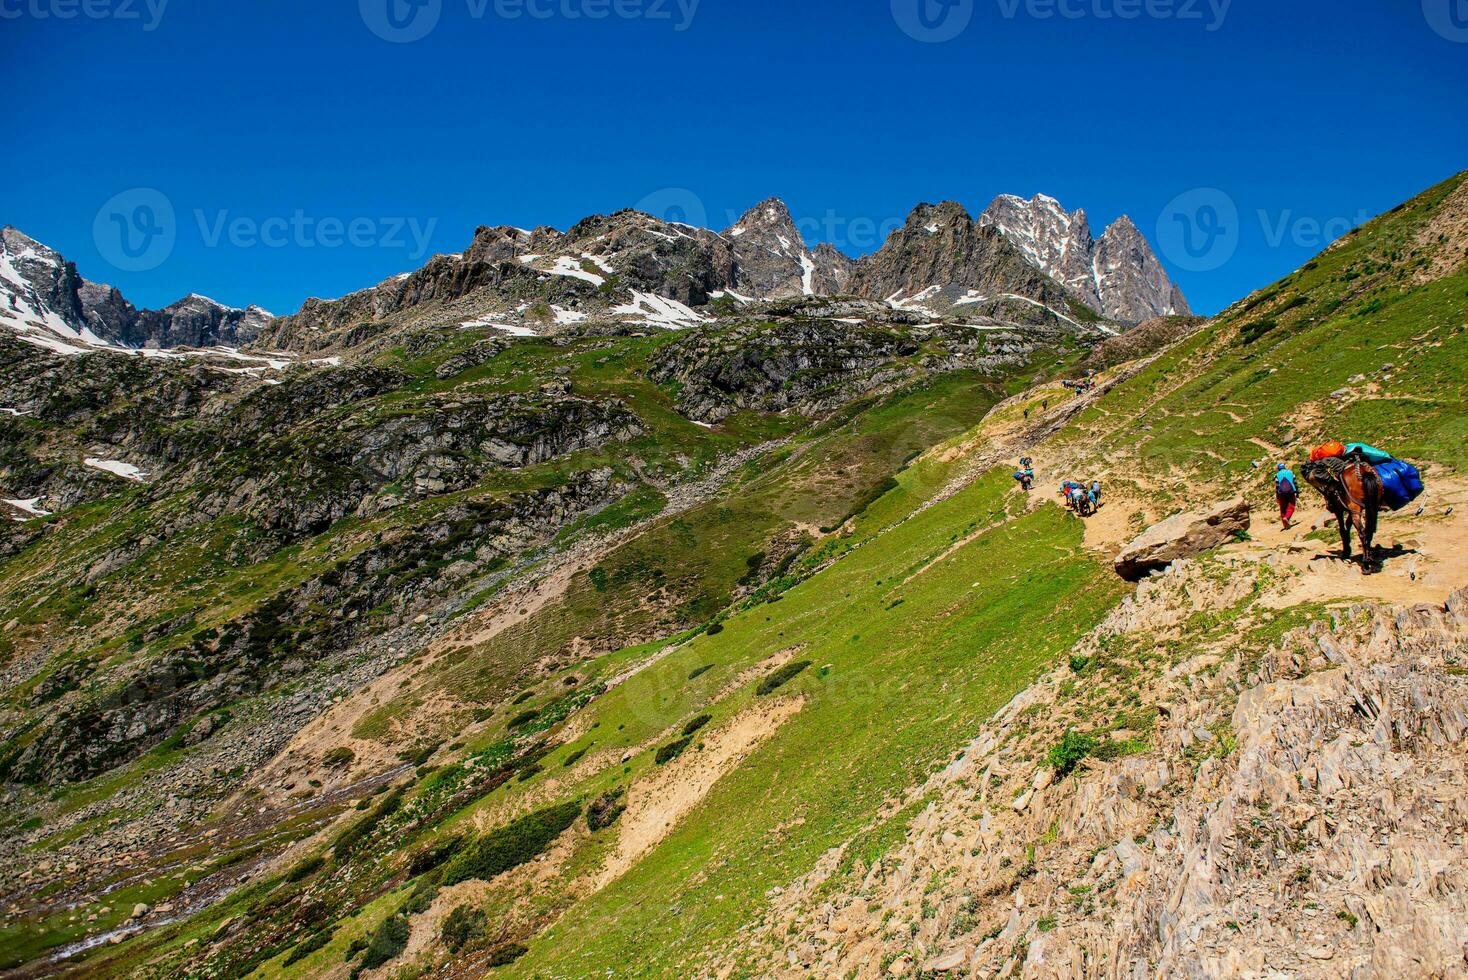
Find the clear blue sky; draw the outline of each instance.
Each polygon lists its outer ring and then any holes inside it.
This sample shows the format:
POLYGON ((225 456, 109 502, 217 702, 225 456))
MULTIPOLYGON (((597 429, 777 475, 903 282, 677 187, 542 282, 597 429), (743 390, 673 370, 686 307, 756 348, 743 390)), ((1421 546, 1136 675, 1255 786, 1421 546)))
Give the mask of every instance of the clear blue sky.
POLYGON ((87 277, 117 284, 138 305, 160 306, 190 291, 291 313, 307 295, 336 296, 422 264, 409 225, 394 235, 398 218, 431 229, 430 251, 462 251, 478 224, 569 225, 584 215, 631 206, 665 188, 688 188, 714 227, 770 194, 784 197, 815 239, 832 238, 851 253, 872 250, 871 229, 900 220, 916 202, 955 198, 977 213, 996 193, 1048 193, 1089 212, 1096 229, 1125 211, 1153 240, 1172 200, 1197 188, 1219 188, 1239 213, 1228 250, 1192 263, 1174 247, 1164 255, 1195 307, 1208 313, 1296 267, 1323 244, 1314 225, 1373 215, 1468 165, 1468 26, 1448 18, 1448 0, 1340 0, 1332 5, 1236 2, 1223 15, 1203 0, 1059 0, 1073 16, 1050 15, 1058 0, 959 0, 955 9, 928 8, 939 33, 970 22, 952 41, 923 44, 912 1, 856 0, 700 0, 685 31, 687 0, 441 0, 436 28, 416 43, 385 42, 387 0, 257 0, 234 4, 171 0, 154 23, 158 0, 0 0, 0 50, 8 92, 0 170, 0 218, 65 252, 87 277), (93 228, 100 208, 115 195, 139 187, 159 190, 176 211, 176 242, 161 265, 129 272, 93 228), (316 231, 320 219, 358 220, 358 243, 330 247, 343 230, 316 231), (267 220, 275 247, 254 243, 248 231, 267 220), (110 17, 55 17, 84 2, 110 17), (529 1, 551 17, 500 17, 529 1), (244 235, 214 234, 238 218, 244 235), (287 228, 297 214, 311 222, 302 233, 287 228), (618 18, 620 9, 667 15, 618 18), (1140 18, 1117 17, 1132 3, 1140 18))

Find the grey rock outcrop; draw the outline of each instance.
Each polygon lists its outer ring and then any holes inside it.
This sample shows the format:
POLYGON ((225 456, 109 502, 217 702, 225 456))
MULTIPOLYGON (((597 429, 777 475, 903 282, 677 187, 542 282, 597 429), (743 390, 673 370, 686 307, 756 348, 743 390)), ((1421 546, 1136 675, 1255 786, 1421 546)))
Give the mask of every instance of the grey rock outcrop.
POLYGON ((829 245, 822 245, 813 251, 807 247, 786 205, 778 198, 772 198, 747 211, 737 223, 724 232, 724 237, 733 242, 736 261, 733 289, 742 295, 757 299, 780 299, 794 296, 832 295, 844 292, 856 263, 829 245))
POLYGON ((998 229, 976 223, 960 204, 949 202, 918 205, 902 227, 893 232, 881 250, 859 262, 850 287, 856 296, 887 300, 902 308, 922 309, 937 315, 946 309, 972 316, 996 316, 1019 322, 1058 323, 1071 318, 1071 297, 1061 285, 1030 262, 998 229))
POLYGON ((1206 510, 1179 514, 1153 526, 1125 547, 1115 560, 1116 571, 1124 580, 1137 581, 1152 572, 1162 570, 1178 559, 1195 556, 1233 541, 1250 527, 1250 505, 1241 497, 1225 501, 1206 510))

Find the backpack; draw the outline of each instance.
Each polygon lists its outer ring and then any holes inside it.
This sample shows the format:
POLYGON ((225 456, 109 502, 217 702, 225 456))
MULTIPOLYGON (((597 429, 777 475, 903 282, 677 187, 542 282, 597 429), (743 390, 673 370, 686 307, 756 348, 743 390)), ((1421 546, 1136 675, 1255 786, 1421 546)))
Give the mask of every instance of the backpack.
POLYGON ((1374 467, 1381 480, 1383 487, 1383 503, 1393 511, 1401 510, 1419 497, 1425 489, 1420 473, 1412 464, 1399 460, 1391 459, 1374 467))
POLYGON ((1310 455, 1311 462, 1319 462, 1325 459, 1343 457, 1346 452, 1346 446, 1338 441, 1329 441, 1315 448, 1310 455))
POLYGON ((1293 495, 1298 492, 1296 484, 1286 476, 1282 475, 1277 478, 1276 485, 1277 493, 1283 495, 1293 495))

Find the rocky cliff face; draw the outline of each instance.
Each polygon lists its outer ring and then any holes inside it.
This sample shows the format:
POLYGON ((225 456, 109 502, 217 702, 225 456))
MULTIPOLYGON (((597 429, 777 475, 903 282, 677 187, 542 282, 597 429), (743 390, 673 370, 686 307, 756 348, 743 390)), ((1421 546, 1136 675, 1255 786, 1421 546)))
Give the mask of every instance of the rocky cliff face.
POLYGON ((254 342, 273 315, 260 308, 233 309, 193 293, 163 310, 137 310, 115 288, 86 280, 78 274, 75 265, 56 252, 9 226, 0 230, 0 323, 16 332, 25 342, 67 355, 100 347, 146 348, 240 346, 254 342))
POLYGON ((1072 298, 1061 285, 1030 262, 998 229, 975 222, 959 203, 946 202, 938 205, 922 204, 911 213, 903 227, 893 233, 880 251, 860 261, 851 282, 852 293, 864 297, 888 300, 899 307, 930 311, 934 316, 949 311, 965 315, 1012 318, 1019 322, 1073 322, 1072 298))
POLYGON ((1143 236, 1125 215, 1106 229, 1099 240, 1094 240, 1085 211, 1067 212, 1058 200, 1041 194, 1027 201, 1010 194, 997 197, 978 220, 981 225, 995 227, 1019 249, 1027 261, 1059 282, 1091 308, 1109 318, 1133 324, 1155 316, 1187 315, 1190 311, 1181 291, 1173 284, 1143 236))
POLYGON ((734 290, 743 296, 759 299, 780 299, 795 296, 834 295, 845 292, 855 263, 828 244, 813 251, 807 247, 786 205, 773 197, 751 209, 738 222, 723 233, 725 238, 733 242, 736 260, 734 290))

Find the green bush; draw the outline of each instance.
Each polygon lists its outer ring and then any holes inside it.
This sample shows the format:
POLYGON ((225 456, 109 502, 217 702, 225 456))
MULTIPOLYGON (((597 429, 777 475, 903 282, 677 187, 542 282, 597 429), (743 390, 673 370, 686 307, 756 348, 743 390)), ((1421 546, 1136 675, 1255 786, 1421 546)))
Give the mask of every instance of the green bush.
POLYGON ((438 896, 440 889, 436 875, 428 875, 421 879, 415 887, 408 900, 401 909, 404 914, 411 915, 421 915, 429 910, 438 896))
POLYGON ((1082 760, 1095 753, 1099 745, 1097 739, 1091 735, 1079 733, 1072 730, 1066 732, 1060 743, 1052 747, 1047 755, 1046 762, 1055 771, 1058 778, 1064 778, 1073 772, 1082 760))
POLYGON ((413 857, 409 864, 408 875, 411 878, 425 874, 438 868, 460 851, 466 842, 464 835, 458 835, 433 844, 413 857))
POLYGON ((655 764, 664 765, 676 758, 693 742, 691 735, 665 745, 658 749, 655 756, 655 764))
POLYGON ((587 816, 588 827, 594 832, 602 830, 616 822, 626 809, 625 798, 626 788, 618 787, 595 798, 588 809, 587 816))
POLYGON ((714 665, 707 665, 694 669, 689 675, 688 679, 691 681, 696 679, 713 669, 714 665))
POLYGON ((345 768, 355 761, 355 753, 351 748, 343 746, 328 751, 322 758, 321 763, 325 768, 345 768))
POLYGON ((333 937, 333 932, 329 930, 322 930, 309 936, 294 947, 283 962, 283 966, 291 966, 329 944, 333 937))
POLYGON ((706 631, 706 635, 711 636, 715 636, 720 634, 725 631, 724 625, 720 622, 716 622, 711 624, 706 631))
POLYGON ((1084 671, 1092 662, 1090 657, 1078 656, 1070 656, 1069 665, 1072 672, 1078 674, 1084 671))
POLYGON ((498 948, 492 953, 488 962, 490 967, 496 967, 510 965, 528 953, 527 947, 512 943, 498 948))
POLYGON ((595 743, 591 743, 585 747, 578 750, 570 754, 563 762, 563 766, 568 767, 575 765, 578 762, 588 753, 595 743))
POLYGON ((796 661, 788 664, 774 671, 761 681, 755 693, 759 696, 766 696, 783 686, 812 665, 812 661, 796 661))
POLYGON ((487 918, 484 911, 466 904, 454 908, 445 919, 441 931, 441 937, 449 952, 456 953, 470 942, 484 935, 487 918))
POLYGON ((286 880, 293 883, 303 880, 318 871, 325 863, 325 859, 320 854, 305 859, 294 866, 286 875, 286 880))
POLYGON ((1270 318, 1264 318, 1246 325, 1240 330, 1240 341, 1245 344, 1251 344, 1278 327, 1277 320, 1270 318))
POLYGON ((397 914, 384 920, 370 937, 367 944, 366 952, 361 965, 365 970, 374 970, 395 959, 407 947, 410 931, 409 921, 405 915, 397 914))
POLYGON ((532 709, 522 712, 510 720, 507 727, 511 730, 516 730, 525 726, 539 717, 540 711, 532 709))
POLYGON ((690 736, 699 731, 712 721, 712 716, 707 714, 703 714, 689 721, 683 728, 682 733, 685 736, 690 736))
POLYGON ((339 861, 355 852, 368 838, 381 822, 400 808, 405 787, 399 787, 383 800, 365 817, 346 829, 338 836, 333 845, 334 854, 339 861))
POLYGON ((535 776, 544 771, 544 766, 538 762, 522 769, 516 778, 520 782, 527 782, 535 776))
POLYGON ((444 869, 443 884, 448 886, 475 879, 488 881, 500 874, 526 863, 545 851, 581 814, 580 803, 571 802, 532 813, 485 835, 463 849, 444 869))

